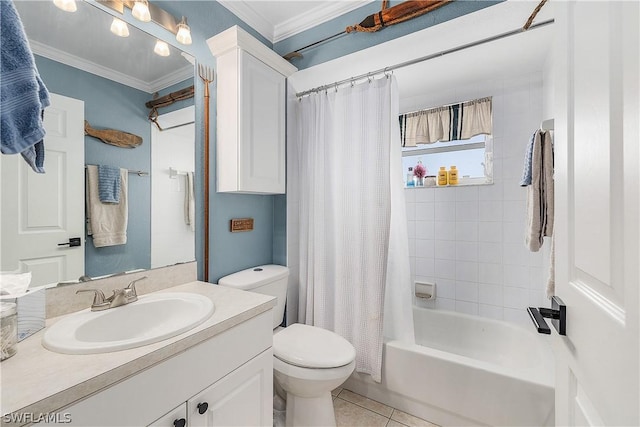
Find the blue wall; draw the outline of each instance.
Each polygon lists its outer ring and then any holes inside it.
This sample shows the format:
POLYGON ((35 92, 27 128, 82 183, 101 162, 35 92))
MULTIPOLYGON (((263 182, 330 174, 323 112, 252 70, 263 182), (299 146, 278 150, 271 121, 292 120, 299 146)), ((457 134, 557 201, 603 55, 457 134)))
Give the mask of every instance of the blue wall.
MULTIPOLYGON (((303 69, 409 34, 484 8, 499 3, 504 0, 465 0, 451 2, 426 14, 405 22, 384 28, 374 33, 363 33, 357 32, 346 34, 302 52, 304 58, 295 58, 290 62, 299 69, 303 69)), ((371 14, 380 12, 381 1, 374 1, 368 4, 348 13, 276 43, 273 48, 277 52, 283 55, 345 30, 346 27, 355 25, 371 14)), ((397 5, 401 1, 391 1, 390 6, 397 5)))
MULTIPOLYGON (((150 98, 150 94, 36 55, 36 64, 45 83, 51 92, 82 100, 85 106, 85 119, 93 127, 99 129, 116 129, 142 136, 143 144, 133 149, 125 149, 106 144, 94 138, 85 135, 85 164, 105 164, 135 170, 150 171, 150 128, 147 119, 148 111, 144 105, 150 98)), ((101 248, 95 248, 90 236, 86 238, 85 257, 85 274, 93 277, 138 268, 150 269, 150 178, 129 174, 129 215, 127 233, 127 244, 101 248)))

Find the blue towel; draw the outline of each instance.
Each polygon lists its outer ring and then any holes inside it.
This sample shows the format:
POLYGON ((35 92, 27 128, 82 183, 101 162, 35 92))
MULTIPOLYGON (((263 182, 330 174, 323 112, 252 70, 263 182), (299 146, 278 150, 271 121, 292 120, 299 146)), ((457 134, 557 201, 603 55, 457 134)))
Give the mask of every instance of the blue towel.
POLYGON ((532 134, 529 142, 525 152, 524 164, 523 173, 522 179, 519 186, 527 186, 531 185, 532 179, 532 162, 534 142, 536 134, 541 131, 537 130, 532 134))
POLYGON ((98 165, 98 190, 99 198, 102 203, 111 203, 118 204, 120 201, 120 189, 121 185, 120 176, 120 168, 112 166, 98 165))
POLYGON ((43 122, 43 109, 50 105, 49 94, 37 71, 32 53, 29 46, 23 26, 13 2, 6 0, 0 0, 0 30, 1 34, 0 47, 1 60, 0 71, 1 76, 0 85, 0 102, 1 118, 0 129, 1 135, 0 146, 2 154, 13 154, 20 153, 35 172, 44 173, 44 147, 43 138, 45 134, 43 122))

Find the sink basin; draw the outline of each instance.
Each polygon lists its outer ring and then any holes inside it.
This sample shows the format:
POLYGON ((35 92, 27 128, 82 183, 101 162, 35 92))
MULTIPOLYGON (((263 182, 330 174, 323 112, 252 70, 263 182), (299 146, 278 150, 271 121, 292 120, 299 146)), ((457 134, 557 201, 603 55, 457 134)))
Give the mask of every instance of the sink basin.
POLYGON ((189 293, 160 293, 140 296, 136 302, 102 311, 92 312, 88 309, 69 315, 54 324, 46 330, 42 342, 44 347, 55 352, 70 354, 87 354, 111 352, 133 348, 157 342, 178 335, 191 329, 205 321, 213 314, 215 307, 210 299, 201 295, 189 293))

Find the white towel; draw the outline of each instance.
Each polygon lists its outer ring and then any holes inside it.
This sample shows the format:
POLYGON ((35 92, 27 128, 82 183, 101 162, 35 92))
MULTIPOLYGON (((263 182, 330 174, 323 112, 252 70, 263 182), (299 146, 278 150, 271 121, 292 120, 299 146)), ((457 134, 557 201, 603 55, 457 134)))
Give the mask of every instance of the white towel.
POLYGON ((87 165, 86 182, 86 203, 87 225, 87 234, 92 236, 95 248, 126 244, 127 240, 128 206, 128 199, 127 195, 128 191, 128 173, 127 169, 120 169, 120 204, 105 204, 100 201, 98 187, 98 168, 94 165, 87 165))
POLYGON ((194 172, 187 172, 185 178, 185 223, 191 227, 191 231, 195 231, 195 207, 194 186, 193 182, 194 176, 194 172))

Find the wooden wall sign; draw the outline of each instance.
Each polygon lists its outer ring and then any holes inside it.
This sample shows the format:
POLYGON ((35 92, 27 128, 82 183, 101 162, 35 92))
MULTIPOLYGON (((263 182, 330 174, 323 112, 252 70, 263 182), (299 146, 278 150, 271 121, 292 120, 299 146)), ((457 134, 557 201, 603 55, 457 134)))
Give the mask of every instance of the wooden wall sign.
POLYGON ((238 218, 230 220, 230 232, 241 232, 252 231, 254 227, 254 218, 238 218))

